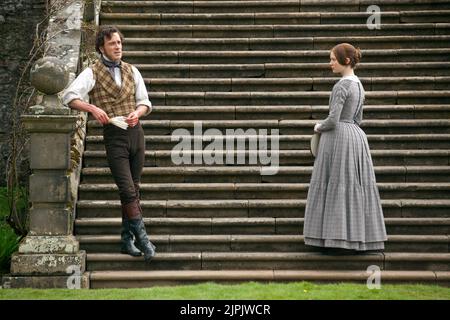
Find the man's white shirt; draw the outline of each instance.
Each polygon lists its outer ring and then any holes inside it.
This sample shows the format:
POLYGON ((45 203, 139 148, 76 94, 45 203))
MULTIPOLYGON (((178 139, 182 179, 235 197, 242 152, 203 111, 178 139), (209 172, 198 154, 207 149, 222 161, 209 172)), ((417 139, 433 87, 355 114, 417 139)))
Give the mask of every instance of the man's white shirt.
MULTIPOLYGON (((89 101, 88 93, 94 88, 96 82, 93 76, 93 70, 89 67, 80 73, 76 79, 71 83, 69 87, 65 89, 62 99, 63 104, 68 106, 71 101, 78 99, 87 102, 89 101)), ((152 110, 152 105, 148 97, 148 93, 142 76, 136 67, 132 66, 132 69, 136 92, 135 94, 136 106, 145 105, 149 108, 145 115, 148 115, 152 110)), ((114 68, 114 79, 119 88, 122 86, 122 77, 120 68, 114 68)))

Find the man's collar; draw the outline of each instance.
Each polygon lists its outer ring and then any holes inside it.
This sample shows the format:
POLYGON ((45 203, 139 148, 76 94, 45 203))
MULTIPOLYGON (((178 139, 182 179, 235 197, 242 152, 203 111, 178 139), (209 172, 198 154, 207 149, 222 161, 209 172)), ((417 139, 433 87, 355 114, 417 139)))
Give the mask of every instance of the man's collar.
POLYGON ((120 68, 121 66, 121 60, 120 60, 117 62, 115 62, 107 58, 105 55, 101 54, 101 59, 104 65, 105 65, 110 68, 116 67, 120 68))

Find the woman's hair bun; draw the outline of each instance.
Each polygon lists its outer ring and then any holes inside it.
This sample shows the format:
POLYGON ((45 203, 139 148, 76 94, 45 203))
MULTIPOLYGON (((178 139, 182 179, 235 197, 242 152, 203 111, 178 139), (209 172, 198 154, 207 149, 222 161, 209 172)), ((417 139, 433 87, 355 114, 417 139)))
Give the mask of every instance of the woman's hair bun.
POLYGON ((349 65, 353 68, 361 61, 362 55, 360 48, 356 48, 350 44, 348 43, 342 43, 333 47, 332 51, 336 57, 337 61, 342 65, 349 65), (350 62, 348 64, 347 62, 347 58, 348 58, 350 62))
POLYGON ((362 56, 362 54, 361 50, 358 46, 355 50, 355 61, 357 65, 361 60, 362 56))

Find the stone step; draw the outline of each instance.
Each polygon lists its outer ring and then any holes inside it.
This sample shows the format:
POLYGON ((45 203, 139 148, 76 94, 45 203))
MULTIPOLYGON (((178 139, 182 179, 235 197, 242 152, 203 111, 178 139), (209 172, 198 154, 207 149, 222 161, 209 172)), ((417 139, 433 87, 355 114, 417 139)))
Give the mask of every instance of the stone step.
MULTIPOLYGON (((411 134, 407 135, 367 135, 369 143, 370 149, 374 150, 385 149, 383 150, 417 149, 429 149, 433 150, 444 149, 450 149, 450 134, 420 134, 416 135, 411 134)), ((267 140, 269 144, 271 139, 275 139, 279 141, 279 150, 309 150, 311 135, 270 135, 270 139, 267 135, 256 135, 240 135, 228 136, 219 135, 197 136, 183 136, 179 139, 190 143, 198 143, 204 149, 213 141, 218 142, 226 147, 227 140, 242 141, 254 141, 254 142, 267 140)), ((150 136, 145 136, 146 146, 146 150, 151 151, 157 151, 172 150, 178 144, 180 140, 175 138, 173 141, 171 136, 163 135, 160 136, 156 135, 150 136)), ((103 140, 103 136, 86 136, 86 150, 93 151, 101 151, 105 150, 103 140)))
MULTIPOLYGON (((302 199, 253 199, 231 200, 227 199, 211 200, 146 200, 140 201, 144 211, 144 218, 213 218, 217 217, 264 218, 303 218, 307 199, 302 199)), ((393 218, 450 218, 450 200, 431 199, 427 200, 409 199, 393 199, 389 200, 381 199, 384 217, 393 218)), ((121 206, 119 200, 78 200, 77 205, 77 218, 106 218, 121 217, 121 206)))
MULTIPOLYGON (((309 186, 309 183, 154 183, 148 184, 144 183, 140 185, 140 194, 142 200, 147 200, 202 199, 293 199, 306 198, 309 186)), ((377 183, 381 198, 386 199, 410 198, 419 199, 446 199, 450 198, 450 183, 440 183, 413 182, 409 183, 377 183)), ((79 200, 116 200, 118 196, 118 187, 114 184, 80 184, 79 189, 79 200)))
POLYGON ((124 254, 110 253, 88 253, 86 259, 86 266, 88 271, 108 270, 112 271, 127 270, 165 270, 169 269, 182 270, 243 270, 254 269, 255 265, 262 270, 284 270, 288 269, 305 270, 366 270, 368 266, 375 265, 384 270, 412 270, 449 271, 450 254, 446 253, 386 253, 344 256, 327 256, 313 252, 186 252, 164 253, 158 252, 152 260, 150 265, 144 262, 143 257, 133 257, 124 254))
MULTIPOLYGON (((255 64, 135 64, 144 78, 242 78, 255 77, 264 78, 295 78, 299 75, 305 74, 314 77, 330 77, 332 74, 328 63, 271 63, 255 64)), ((367 63, 363 62, 358 65, 358 76, 363 77, 384 77, 388 76, 403 77, 420 77, 432 75, 437 76, 450 76, 450 62, 404 62, 382 63, 367 63)))
MULTIPOLYGON (((218 120, 140 120, 141 124, 144 130, 146 135, 172 135, 175 130, 182 129, 175 132, 174 135, 181 136, 213 134, 218 135, 256 135, 259 133, 265 135, 310 135, 314 126, 319 120, 218 120), (221 132, 208 132, 209 129, 216 129, 221 132), (280 132, 271 131, 276 129, 280 132)), ((384 119, 382 120, 363 120, 360 127, 368 134, 439 134, 446 134, 450 133, 450 120, 426 119, 384 119)), ((102 135, 102 125, 95 120, 93 121, 88 121, 88 134, 92 136, 98 135, 102 135)), ((274 94, 279 96, 283 95, 274 94)))
MULTIPOLYGON (((279 166, 313 165, 314 161, 309 150, 303 150, 295 151, 291 150, 271 151, 267 154, 262 154, 257 151, 231 151, 223 151, 213 154, 209 151, 185 151, 181 156, 178 152, 166 151, 146 151, 144 166, 149 167, 197 166, 202 165, 213 167, 221 166, 260 165, 265 171, 269 169, 271 164, 275 166, 277 161, 279 166)), ((415 165, 428 166, 445 166, 449 165, 450 152, 447 150, 371 150, 372 159, 375 166, 415 165)), ((107 167, 106 155, 104 151, 84 151, 84 167, 107 167)))
POLYGON ((126 38, 125 50, 152 51, 165 51, 169 50, 186 51, 212 51, 229 51, 234 50, 238 51, 285 50, 329 50, 337 43, 345 42, 350 43, 365 50, 372 49, 401 49, 424 48, 428 49, 435 48, 448 48, 448 43, 450 40, 450 35, 410 35, 406 36, 378 36, 374 37, 366 36, 305 37, 269 38, 188 38, 184 39, 180 38, 126 38))
POLYGON ((300 12, 300 0, 283 0, 274 2, 272 1, 135 1, 131 2, 127 1, 102 1, 102 11, 114 13, 208 13, 227 12, 231 13, 252 12, 300 12))
MULTIPOLYGON (((162 106, 154 105, 152 113, 148 116, 140 119, 145 120, 250 120, 288 120, 311 119, 325 119, 329 111, 329 105, 298 105, 276 106, 269 105, 253 106, 238 105, 222 106, 162 106)), ((387 119, 443 119, 450 118, 450 105, 441 104, 421 105, 388 105, 364 105, 364 120, 387 119)))
MULTIPOLYGON (((140 287, 145 288, 155 286, 181 285, 210 282, 226 284, 248 282, 258 282, 267 283, 296 281, 294 282, 309 281, 327 283, 339 283, 346 282, 357 283, 365 285, 371 272, 361 271, 356 270, 352 271, 290 270, 176 270, 175 269, 162 271, 134 271, 130 270, 112 271, 94 271, 90 272, 90 287, 94 289, 107 288, 136 288, 140 287)), ((388 283, 421 283, 429 285, 449 285, 450 276, 450 272, 440 271, 380 271, 381 280, 383 284, 388 283)))
POLYGON ((370 30, 365 22, 361 24, 337 24, 323 25, 319 24, 291 25, 211 25, 121 25, 120 29, 125 38, 231 38, 269 38, 298 37, 351 36, 372 36, 427 35, 450 35, 450 24, 446 23, 409 23, 395 24, 383 23, 382 28, 370 30))
MULTIPOLYGON (((286 63, 323 63, 329 59, 329 50, 289 50, 267 51, 263 50, 243 51, 133 51, 123 51, 124 60, 136 64, 237 64, 286 63)), ((446 48, 420 48, 418 49, 386 49, 382 50, 372 49, 364 49, 363 54, 363 59, 365 63, 376 62, 446 62, 450 61, 450 49, 446 48)), ((130 45, 127 40, 125 47, 126 50, 130 45)))
MULTIPOLYGON (((304 219, 300 218, 205 218, 172 218, 160 217, 158 218, 144 218, 147 232, 150 236, 166 234, 175 235, 224 235, 237 234, 256 235, 260 234, 269 235, 290 235, 294 234, 302 236, 304 219)), ((385 218, 386 231, 388 235, 449 235, 450 218, 411 218, 403 217, 401 218, 385 218)), ((75 235, 103 235, 120 234, 121 224, 121 217, 117 218, 77 218, 75 221, 75 235)))
MULTIPOLYGON (((189 252, 193 251, 202 252, 209 252, 213 251, 220 252, 313 252, 317 249, 304 245, 304 237, 300 235, 158 235, 150 237, 160 253, 173 252, 189 252)), ((449 236, 421 235, 390 235, 388 240, 385 244, 385 252, 407 252, 448 253, 450 241, 449 236)), ((118 253, 120 249, 120 235, 81 235, 76 237, 80 244, 80 249, 85 250, 90 253, 118 253)))
MULTIPOLYGON (((213 167, 207 166, 179 166, 175 167, 147 167, 143 168, 141 183, 198 183, 202 182, 209 183, 280 183, 284 182, 289 183, 293 183, 297 182, 304 183, 309 182, 311 178, 312 166, 285 166, 279 167, 276 175, 263 175, 264 172, 261 167, 255 166, 217 166, 213 167)), ((375 168, 376 178, 378 182, 450 182, 450 166, 379 166, 375 168)), ((82 168, 82 184, 91 184, 110 183, 114 182, 109 167, 99 168, 82 168)))
MULTIPOLYGON (((112 13, 100 12, 100 18, 101 24, 114 25, 120 26, 123 25, 231 25, 254 25, 277 24, 287 25, 318 24, 328 25, 333 24, 365 24, 372 13, 364 12, 296 12, 262 13, 255 12, 247 13, 209 13, 205 14, 199 13, 112 13)), ((381 11, 379 16, 383 24, 404 23, 444 23, 450 21, 450 10, 429 10, 425 11, 390 11, 392 12, 381 11)))
MULTIPOLYGON (((331 89, 338 79, 332 78, 244 78, 185 78, 179 79, 175 78, 144 78, 147 89, 151 92, 197 92, 201 91, 208 92, 212 91, 229 92, 243 92, 254 91, 258 92, 262 91, 267 92, 304 91, 326 91, 331 89)), ((361 77, 360 79, 366 91, 381 91, 392 90, 396 91, 407 90, 448 90, 450 87, 450 77, 361 77)))
POLYGON ((377 5, 382 7, 384 11, 406 11, 429 10, 446 10, 450 9, 450 5, 446 0, 424 1, 411 2, 410 0, 400 0, 394 1, 378 0, 374 1, 364 0, 360 1, 356 0, 343 2, 339 1, 294 0, 283 0, 273 1, 263 0, 253 1, 248 1, 102 1, 102 11, 109 13, 246 13, 267 12, 271 13, 278 12, 340 12, 365 12, 370 5, 377 5))
POLYGON ((355 281, 366 283, 368 275, 365 271, 370 264, 382 268, 383 282, 412 281, 449 284, 450 169, 450 92, 448 88, 450 77, 450 2, 446 0, 352 0, 348 1, 318 0, 220 0, 136 1, 102 1, 101 23, 118 25, 125 35, 124 60, 137 65, 146 80, 154 112, 142 120, 146 135, 147 149, 142 182, 144 217, 150 237, 158 247, 158 253, 150 265, 142 260, 118 253, 121 218, 120 201, 102 150, 101 126, 93 120, 88 123, 88 136, 74 232, 88 253, 87 265, 93 287, 124 287, 209 281, 225 282, 290 280, 355 281), (329 50, 338 42, 348 42, 363 49, 363 61, 357 71, 367 91, 362 129, 367 133, 372 152, 389 240, 384 254, 341 257, 324 256, 303 245, 303 218, 313 159, 309 153, 309 141, 313 125, 328 114, 329 90, 338 78, 333 78, 328 66, 329 50), (219 141, 227 129, 279 129, 281 169, 277 175, 261 175, 262 165, 244 165, 209 166, 202 162, 190 165, 174 165, 170 152, 176 142, 170 141, 174 130, 184 129, 185 139, 194 132, 194 120, 200 120, 205 129, 216 129, 212 138, 219 141), (381 8, 382 29, 368 30, 366 10, 372 4, 381 8))
MULTIPOLYGON (((215 105, 219 106, 236 105, 292 105, 305 104, 325 104, 329 99, 330 93, 326 91, 295 91, 273 92, 217 92, 212 91, 208 92, 149 92, 148 94, 150 99, 154 105, 202 106, 203 105, 208 106, 215 105)), ((450 91, 444 90, 425 90, 421 91, 368 91, 365 95, 365 105, 378 104, 390 104, 446 104, 450 103, 450 91)))

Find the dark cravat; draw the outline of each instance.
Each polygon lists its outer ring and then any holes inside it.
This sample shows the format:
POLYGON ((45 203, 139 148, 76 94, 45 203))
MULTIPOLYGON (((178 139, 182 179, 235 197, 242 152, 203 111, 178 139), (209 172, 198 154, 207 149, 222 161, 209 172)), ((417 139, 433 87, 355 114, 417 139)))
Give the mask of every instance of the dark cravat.
POLYGON ((107 67, 108 67, 108 69, 114 80, 115 78, 115 73, 114 69, 117 68, 121 68, 121 61, 117 62, 111 61, 106 60, 104 56, 102 55, 101 54, 101 59, 103 64, 107 67))

